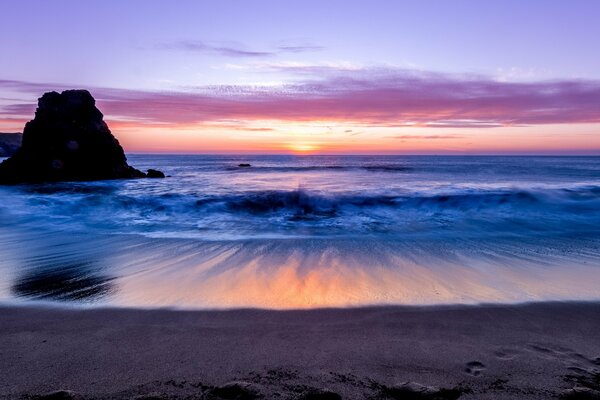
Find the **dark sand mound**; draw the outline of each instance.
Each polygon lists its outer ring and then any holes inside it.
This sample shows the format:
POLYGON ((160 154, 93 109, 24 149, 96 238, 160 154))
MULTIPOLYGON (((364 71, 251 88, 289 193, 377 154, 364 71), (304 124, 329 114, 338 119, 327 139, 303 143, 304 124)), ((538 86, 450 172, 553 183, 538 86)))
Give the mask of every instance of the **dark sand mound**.
MULTIPOLYGON (((102 113, 96 108, 94 99, 87 90, 68 90, 61 93, 53 92, 45 93, 38 101, 38 107, 35 114, 35 118, 27 123, 23 132, 22 145, 11 158, 0 164, 0 184, 10 184, 35 182, 80 181, 115 179, 144 178, 146 174, 128 165, 123 149, 104 121, 102 113)), ((151 175, 155 177, 160 176, 155 170, 151 175)))

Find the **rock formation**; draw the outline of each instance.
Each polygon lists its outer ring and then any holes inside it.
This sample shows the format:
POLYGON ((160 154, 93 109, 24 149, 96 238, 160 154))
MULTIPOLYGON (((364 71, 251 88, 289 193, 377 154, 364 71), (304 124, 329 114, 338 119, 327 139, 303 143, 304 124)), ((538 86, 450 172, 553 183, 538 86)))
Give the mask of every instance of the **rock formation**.
MULTIPOLYGON (((128 165, 123 149, 104 121, 102 113, 96 108, 94 99, 87 90, 68 90, 61 93, 53 92, 46 93, 39 99, 35 117, 25 125, 21 146, 12 157, 0 164, 0 184, 7 184, 64 181, 79 181, 117 179, 144 178, 146 174, 128 165)), ((161 175, 154 172, 150 175, 156 177, 161 175)))

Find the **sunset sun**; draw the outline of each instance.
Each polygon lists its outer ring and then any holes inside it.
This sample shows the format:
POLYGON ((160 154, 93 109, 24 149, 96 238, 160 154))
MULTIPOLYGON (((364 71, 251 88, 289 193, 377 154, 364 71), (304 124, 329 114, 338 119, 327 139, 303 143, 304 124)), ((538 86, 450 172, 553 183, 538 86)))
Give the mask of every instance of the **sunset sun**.
POLYGON ((308 154, 317 150, 318 150, 318 146, 312 143, 302 142, 296 142, 298 143, 293 143, 289 144, 289 148, 292 152, 297 153, 304 154, 308 154))

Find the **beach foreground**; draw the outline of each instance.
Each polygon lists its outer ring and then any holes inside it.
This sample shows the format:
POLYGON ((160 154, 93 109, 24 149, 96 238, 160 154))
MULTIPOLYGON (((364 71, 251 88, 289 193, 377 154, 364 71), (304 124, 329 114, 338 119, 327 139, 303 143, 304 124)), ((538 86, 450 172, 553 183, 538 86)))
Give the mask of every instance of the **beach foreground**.
POLYGON ((540 303, 508 306, 383 307, 290 311, 246 310, 214 311, 133 310, 129 309, 66 309, 32 306, 0 308, 1 398, 25 398, 52 394, 52 398, 165 398, 248 399, 255 398, 306 399, 400 399, 423 398, 500 399, 597 398, 600 387, 600 305, 596 303, 540 303))

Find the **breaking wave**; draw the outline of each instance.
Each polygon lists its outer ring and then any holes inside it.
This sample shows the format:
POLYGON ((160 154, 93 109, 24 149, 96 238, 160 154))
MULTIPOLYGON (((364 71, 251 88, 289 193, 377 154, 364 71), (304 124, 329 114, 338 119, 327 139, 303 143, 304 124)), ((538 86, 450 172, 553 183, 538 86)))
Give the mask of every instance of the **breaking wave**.
POLYGON ((600 186, 537 190, 460 190, 432 195, 427 193, 393 194, 320 193, 301 189, 285 191, 256 191, 219 195, 172 193, 149 194, 124 192, 110 186, 79 183, 67 184, 41 185, 14 189, 22 195, 15 195, 12 199, 20 199, 21 204, 11 203, 0 206, 0 215, 6 223, 19 217, 36 223, 69 224, 87 230, 91 229, 168 236, 226 234, 230 237, 245 238, 270 234, 288 236, 303 234, 327 236, 345 234, 405 234, 417 231, 432 235, 448 233, 448 229, 458 235, 481 234, 480 229, 493 227, 494 231, 556 230, 589 228, 600 221, 600 186), (467 225, 471 232, 463 232, 467 225), (17 210, 26 210, 20 214, 17 210))

